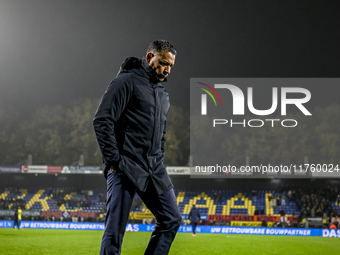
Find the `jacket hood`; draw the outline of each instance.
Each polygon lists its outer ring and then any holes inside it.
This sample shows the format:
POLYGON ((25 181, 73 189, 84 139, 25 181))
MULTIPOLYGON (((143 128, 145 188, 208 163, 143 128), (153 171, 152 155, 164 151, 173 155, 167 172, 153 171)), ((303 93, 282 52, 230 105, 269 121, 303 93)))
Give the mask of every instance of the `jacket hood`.
MULTIPOLYGON (((121 74, 122 73, 126 73, 133 72, 141 76, 143 76, 149 79, 154 83, 158 83, 159 81, 158 76, 157 78, 157 73, 150 67, 145 58, 141 59, 139 59, 134 57, 130 57, 125 59, 125 60, 121 65, 119 70, 117 76, 121 74)), ((166 78, 165 80, 162 82, 166 82, 166 78)))

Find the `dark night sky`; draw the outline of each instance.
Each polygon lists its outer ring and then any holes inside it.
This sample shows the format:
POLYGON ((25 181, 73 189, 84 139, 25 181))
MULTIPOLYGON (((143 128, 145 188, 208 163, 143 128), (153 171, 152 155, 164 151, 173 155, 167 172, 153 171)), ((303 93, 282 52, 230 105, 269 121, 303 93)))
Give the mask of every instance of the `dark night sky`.
MULTIPOLYGON (((165 87, 170 94, 172 105, 189 108, 189 89, 190 77, 339 77, 340 40, 339 35, 339 3, 335 1, 247 1, 240 0, 226 1, 164 1, 42 0, 0 0, 0 108, 25 114, 47 105, 65 104, 79 97, 100 98, 111 80, 114 78, 122 61, 129 56, 144 57, 146 48, 152 40, 161 38, 169 40, 178 50, 176 64, 165 87)), ((325 97, 322 101, 329 103, 337 100, 339 93, 335 91, 326 92, 320 87, 313 90, 325 97)))

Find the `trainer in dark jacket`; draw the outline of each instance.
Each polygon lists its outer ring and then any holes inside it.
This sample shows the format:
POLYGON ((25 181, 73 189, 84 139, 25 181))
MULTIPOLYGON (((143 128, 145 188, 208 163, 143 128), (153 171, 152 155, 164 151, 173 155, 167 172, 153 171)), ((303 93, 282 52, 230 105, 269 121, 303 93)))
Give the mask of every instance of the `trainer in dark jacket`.
POLYGON ((157 40, 150 44, 145 58, 141 60, 136 58, 127 58, 122 65, 116 79, 111 82, 102 99, 95 115, 93 122, 97 138, 102 154, 104 165, 104 174, 107 179, 107 212, 105 220, 105 228, 102 240, 100 254, 104 255, 111 254, 120 254, 122 242, 132 202, 136 192, 145 204, 155 216, 156 224, 144 255, 167 255, 181 222, 181 216, 171 182, 164 165, 164 151, 166 119, 170 104, 168 94, 160 82, 165 81, 175 61, 176 51, 171 44, 163 40, 157 40))
POLYGON ((196 229, 197 223, 201 220, 200 215, 198 208, 195 207, 195 205, 193 205, 192 208, 189 213, 188 218, 190 220, 190 224, 192 225, 193 236, 197 235, 196 234, 196 229))
POLYGON ((164 166, 164 152, 166 117, 170 106, 168 93, 159 82, 156 74, 146 61, 145 58, 141 60, 132 57, 126 59, 123 63, 115 80, 113 80, 104 95, 96 113, 93 121, 96 134, 103 157, 105 173, 113 166, 123 171, 136 186, 140 191, 145 191, 151 179, 159 195, 173 187, 169 177, 164 166))

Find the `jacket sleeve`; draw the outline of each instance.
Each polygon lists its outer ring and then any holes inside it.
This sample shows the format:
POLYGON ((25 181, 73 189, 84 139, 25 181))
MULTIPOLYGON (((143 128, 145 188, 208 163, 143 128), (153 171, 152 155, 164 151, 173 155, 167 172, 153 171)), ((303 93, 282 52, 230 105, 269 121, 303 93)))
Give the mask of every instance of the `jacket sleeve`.
POLYGON ((129 82, 125 74, 119 76, 114 80, 110 84, 103 96, 96 112, 93 120, 93 124, 97 139, 102 155, 104 163, 106 167, 118 165, 120 158, 115 132, 115 125, 119 119, 122 113, 126 107, 131 97, 133 88, 131 82, 129 82))

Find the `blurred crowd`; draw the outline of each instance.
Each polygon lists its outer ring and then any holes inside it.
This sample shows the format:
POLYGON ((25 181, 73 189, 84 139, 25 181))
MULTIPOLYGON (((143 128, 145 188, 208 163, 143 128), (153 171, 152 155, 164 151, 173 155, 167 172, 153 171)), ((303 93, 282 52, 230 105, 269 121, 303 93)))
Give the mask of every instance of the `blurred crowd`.
MULTIPOLYGON (((19 206, 22 208, 26 207, 25 206, 24 202, 22 199, 8 198, 2 199, 4 198, 0 198, 0 209, 3 210, 9 210, 13 208, 17 208, 19 206)), ((5 191, 9 191, 12 195, 13 194, 15 195, 11 197, 19 197, 23 194, 22 193, 19 188, 6 188, 5 191)))

